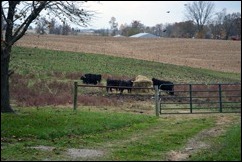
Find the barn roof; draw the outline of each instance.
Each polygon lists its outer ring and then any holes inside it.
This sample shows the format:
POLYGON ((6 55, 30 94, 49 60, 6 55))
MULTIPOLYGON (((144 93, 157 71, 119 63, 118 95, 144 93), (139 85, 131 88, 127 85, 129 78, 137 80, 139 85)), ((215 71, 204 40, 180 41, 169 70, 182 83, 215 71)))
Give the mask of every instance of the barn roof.
POLYGON ((140 33, 136 34, 129 37, 136 38, 158 38, 158 36, 148 33, 140 33))
POLYGON ((124 36, 119 34, 114 36, 112 37, 124 37, 124 36))

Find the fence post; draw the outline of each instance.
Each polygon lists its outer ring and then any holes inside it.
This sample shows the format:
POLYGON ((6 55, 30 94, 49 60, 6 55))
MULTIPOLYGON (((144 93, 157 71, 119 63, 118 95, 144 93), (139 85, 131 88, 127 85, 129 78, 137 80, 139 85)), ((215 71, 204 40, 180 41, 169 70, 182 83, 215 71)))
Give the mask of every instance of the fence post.
POLYGON ((160 113, 159 109, 160 111, 159 104, 160 106, 159 101, 159 90, 157 84, 155 87, 155 106, 156 112, 156 116, 159 117, 159 111, 160 113))
POLYGON ((192 84, 189 84, 189 88, 190 100, 190 113, 192 113, 192 84))
POLYGON ((77 82, 74 82, 74 96, 73 105, 75 107, 73 107, 75 111, 77 107, 77 82))
POLYGON ((219 84, 219 112, 222 113, 222 97, 221 84, 219 84))

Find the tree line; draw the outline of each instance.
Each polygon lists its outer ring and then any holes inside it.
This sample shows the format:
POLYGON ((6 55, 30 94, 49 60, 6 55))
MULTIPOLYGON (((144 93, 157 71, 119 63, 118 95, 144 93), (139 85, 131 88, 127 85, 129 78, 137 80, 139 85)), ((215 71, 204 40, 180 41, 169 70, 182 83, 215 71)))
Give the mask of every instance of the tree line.
MULTIPOLYGON (((118 24, 116 21, 115 17, 112 17, 109 23, 111 26, 111 35, 120 34, 120 35, 129 36, 142 32, 146 32, 162 37, 190 38, 195 38, 218 39, 224 39, 226 40, 230 38, 233 39, 241 39, 241 13, 237 12, 228 15, 225 8, 221 11, 214 14, 215 4, 211 1, 195 1, 184 4, 186 12, 185 11, 185 16, 187 19, 187 21, 181 22, 177 22, 170 24, 169 23, 163 24, 161 23, 151 27, 146 26, 139 21, 135 20, 129 25, 125 24, 121 24, 118 30, 118 24)), ((171 11, 167 11, 168 15, 171 11)))
MULTIPOLYGON (((225 8, 219 12, 213 13, 214 7, 215 7, 213 3, 208 1, 195 1, 185 5, 186 11, 185 16, 187 17, 187 21, 182 22, 168 23, 165 24, 161 23, 157 24, 154 26, 147 26, 138 20, 134 20, 129 24, 126 23, 119 26, 117 21, 115 17, 111 17, 110 22, 109 20, 110 28, 108 29, 101 29, 93 30, 93 34, 104 36, 111 36, 120 35, 128 37, 132 35, 145 32, 153 34, 160 37, 179 38, 194 38, 217 39, 222 39, 226 40, 231 39, 241 39, 241 13, 237 12, 229 14, 228 15, 225 8)), ((37 25, 35 29, 37 33, 42 34, 59 34, 66 35, 73 34, 75 35, 82 31, 80 30, 72 28, 64 20, 62 25, 59 25, 54 17, 49 21, 43 17, 35 21, 37 25)), ((168 10, 167 13, 171 13, 168 10)))
MULTIPOLYGON (((137 20, 132 21, 131 24, 121 24, 119 28, 112 26, 112 24, 118 24, 116 23, 111 23, 111 28, 109 33, 107 30, 101 30, 95 31, 103 35, 111 35, 113 36, 119 34, 125 36, 130 36, 135 34, 144 32, 153 34, 157 36, 163 37, 176 38, 194 38, 217 39, 226 39, 224 40, 233 39, 241 39, 241 13, 226 14, 226 9, 223 9, 222 11, 215 14, 214 18, 210 19, 207 23, 203 25, 202 29, 199 30, 197 25, 193 20, 189 20, 182 22, 169 23, 163 24, 161 23, 151 27, 146 26, 137 20)), ((115 19, 113 16, 110 21, 115 19)))
MULTIPOLYGON (((118 23, 115 17, 111 17, 110 22, 109 20, 110 28, 108 29, 100 29, 92 30, 94 35, 109 36, 121 35, 124 36, 129 37, 129 36, 144 32, 153 34, 160 37, 179 38, 194 38, 217 39, 222 39, 226 40, 231 39, 241 39, 241 13, 237 12, 238 13, 226 14, 226 7, 221 11, 214 14, 212 12, 214 8, 214 3, 207 1, 194 1, 194 2, 186 4, 186 11, 185 16, 187 17, 187 21, 182 22, 168 23, 165 24, 161 23, 157 24, 154 26, 147 26, 138 20, 134 20, 129 24, 125 23, 118 26, 118 23), (205 12, 201 13, 198 12, 205 10, 205 12)), ((76 35, 82 31, 79 29, 74 29, 71 25, 66 22, 66 18, 61 20, 61 24, 57 22, 55 18, 48 20, 45 16, 36 19, 35 22, 36 27, 34 29, 30 25, 29 29, 35 30, 36 34, 45 34, 68 35, 76 35)))

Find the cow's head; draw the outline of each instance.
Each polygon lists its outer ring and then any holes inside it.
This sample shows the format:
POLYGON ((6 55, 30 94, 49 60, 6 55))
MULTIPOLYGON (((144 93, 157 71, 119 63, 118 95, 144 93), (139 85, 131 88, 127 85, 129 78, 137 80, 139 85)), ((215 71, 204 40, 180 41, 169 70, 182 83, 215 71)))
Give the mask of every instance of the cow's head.
POLYGON ((82 80, 86 78, 85 76, 81 76, 80 80, 81 79, 82 80))

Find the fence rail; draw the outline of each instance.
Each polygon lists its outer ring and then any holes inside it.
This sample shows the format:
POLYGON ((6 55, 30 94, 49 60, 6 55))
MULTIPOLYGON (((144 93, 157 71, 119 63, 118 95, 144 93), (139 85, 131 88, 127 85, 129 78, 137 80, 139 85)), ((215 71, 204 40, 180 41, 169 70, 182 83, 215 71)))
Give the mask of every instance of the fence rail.
MULTIPOLYGON (((77 83, 79 82, 74 82, 73 99, 73 109, 76 110, 77 106, 77 99, 78 91, 78 87, 84 87, 99 88, 122 88, 127 89, 125 88, 130 88, 130 87, 120 86, 111 86, 95 85, 79 84, 77 83)), ((152 87, 149 88, 145 87, 147 88, 143 87, 131 87, 132 88, 130 89, 145 90, 154 90, 154 88, 152 87)), ((135 94, 129 94, 129 96, 132 95, 137 95, 135 94)), ((153 96, 154 96, 154 94, 150 95, 153 96)))
MULTIPOLYGON (((161 114, 176 114, 199 113, 241 113, 241 83, 227 83, 221 84, 215 84, 174 84, 174 95, 169 95, 166 91, 160 90, 158 86, 153 87, 149 88, 139 87, 132 87, 132 89, 144 89, 153 90, 152 94, 146 94, 153 96, 155 108, 155 113, 157 117, 161 114)), ((112 86, 94 85, 88 85, 78 84, 78 82, 74 82, 74 102, 73 106, 75 111, 77 107, 77 99, 78 87, 88 87, 111 88, 131 88, 129 87, 112 86)), ((127 95, 138 95, 136 94, 124 94, 127 95)))
POLYGON ((157 109, 159 110, 160 114, 173 114, 196 113, 234 113, 241 112, 241 84, 237 83, 229 83, 221 84, 214 84, 174 84, 174 90, 175 96, 170 96, 165 94, 164 91, 159 91, 159 101, 157 109))

